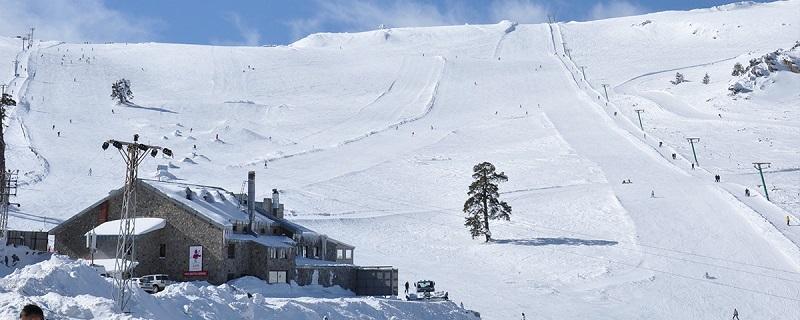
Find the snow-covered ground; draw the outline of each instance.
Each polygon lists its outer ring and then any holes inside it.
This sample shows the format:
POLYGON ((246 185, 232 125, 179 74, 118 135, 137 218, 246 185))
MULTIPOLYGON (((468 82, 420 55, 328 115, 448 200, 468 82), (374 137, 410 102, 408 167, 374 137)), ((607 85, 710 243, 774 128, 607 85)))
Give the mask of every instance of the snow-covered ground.
MULTIPOLYGON (((289 46, 264 48, 153 44, 40 44, 20 55, 27 73, 9 81, 20 102, 8 119, 9 167, 21 170, 20 208, 11 213, 11 227, 48 230, 122 184, 124 165, 115 152, 100 150, 102 140, 127 139, 138 132, 144 141, 174 149, 175 159, 158 157, 145 162, 139 175, 155 177, 157 165, 173 164, 168 173, 188 182, 217 185, 238 193, 248 170, 257 170, 257 191, 268 197, 271 188, 280 188, 289 218, 355 246, 356 264, 390 264, 400 268, 400 282, 431 279, 455 301, 480 312, 485 319, 516 319, 522 313, 544 319, 686 319, 727 317, 735 306, 744 318, 785 319, 800 318, 800 213, 800 156, 798 73, 774 74, 775 85, 745 97, 727 95, 733 65, 800 41, 800 0, 762 4, 741 4, 684 12, 669 12, 580 23, 519 25, 506 21, 491 25, 391 29, 351 34, 314 34, 289 46), (511 221, 493 223, 494 243, 470 239, 461 213, 473 164, 489 160, 510 177, 500 190, 513 209, 511 221), (135 96, 133 107, 115 105, 109 96, 112 81, 130 78, 135 96), (773 162, 765 174, 772 203, 762 197, 758 177, 750 162, 773 162), (698 170, 691 170, 688 136, 698 136, 698 170), (643 108, 644 133, 639 129, 634 108, 643 108), (678 70, 691 82, 670 84, 678 70), (795 226, 785 226, 784 216, 794 214, 795 226), (603 96, 602 83, 609 84, 609 104, 603 96), (706 72, 712 79, 708 86, 699 82, 706 72), (586 82, 577 67, 586 66, 586 82), (754 194, 744 198, 744 187, 754 194)), ((18 273, 1 280, 18 301, 32 298, 62 316, 111 317, 89 312, 86 305, 111 302, 100 292, 55 291, 52 296, 13 289, 18 273)), ((234 310, 275 310, 276 301, 240 305, 227 288, 182 283, 174 292, 217 301, 191 315, 234 310)), ((452 304, 406 309, 402 301, 344 298, 349 304, 332 312, 348 315, 398 309, 402 312, 459 312, 452 304)), ((168 291, 140 299, 140 318, 181 314, 182 310, 164 307, 164 303, 186 304, 168 291)), ((322 314, 330 302, 290 299, 285 304, 322 314)), ((418 313, 397 313, 399 319, 426 318, 418 313)), ((17 305, 0 308, 10 315, 17 305)))
POLYGON ((268 285, 256 278, 244 278, 219 286, 214 286, 204 282, 189 282, 168 286, 164 291, 151 295, 138 288, 132 291, 132 307, 130 315, 115 312, 116 306, 112 299, 113 281, 102 277, 84 261, 75 261, 63 256, 54 256, 49 260, 20 269, 0 280, 0 316, 6 319, 16 318, 24 304, 33 303, 44 307, 48 319, 295 319, 319 320, 326 316, 330 318, 387 319, 423 319, 433 314, 438 319, 477 319, 468 312, 459 308, 452 302, 418 303, 392 299, 382 299, 366 297, 347 297, 352 294, 340 288, 329 288, 268 285))

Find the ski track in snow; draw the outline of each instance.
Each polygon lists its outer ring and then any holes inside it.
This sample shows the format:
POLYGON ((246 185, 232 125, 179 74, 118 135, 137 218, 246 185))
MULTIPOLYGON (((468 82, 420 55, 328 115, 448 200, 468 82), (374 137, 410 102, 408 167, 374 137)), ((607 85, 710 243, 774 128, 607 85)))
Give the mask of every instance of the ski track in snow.
POLYGON ((270 162, 287 159, 334 149, 357 142, 361 141, 371 136, 382 133, 400 126, 415 122, 424 118, 432 111, 435 104, 437 94, 440 82, 445 74, 446 64, 446 59, 440 56, 436 57, 442 61, 440 72, 432 86, 431 94, 425 105, 423 112, 415 116, 392 123, 380 129, 374 130, 352 138, 341 141, 330 147, 321 147, 284 155, 262 159, 243 164, 228 166, 234 168, 252 166, 260 164, 265 161, 270 162))
MULTIPOLYGON (((753 205, 753 200, 744 201, 732 190, 742 190, 745 186, 729 183, 725 183, 729 187, 713 188, 729 197, 730 201, 749 210, 741 210, 736 212, 749 211, 753 214, 742 214, 754 227, 761 231, 765 238, 775 244, 795 266, 800 271, 800 236, 788 228, 783 228, 782 219, 790 214, 781 208, 771 203, 759 206, 753 205)), ((648 73, 624 82, 629 83, 634 80, 656 74, 700 66, 709 65, 724 61, 729 61, 737 57, 708 62, 686 67, 648 73)), ((569 57, 557 56, 577 86, 583 88, 577 77, 577 71, 573 72, 567 65, 568 60, 574 69, 578 69, 569 57)), ((587 86, 585 90, 590 90, 593 95, 587 95, 590 101, 595 101, 590 96, 601 94, 596 90, 587 86)), ((701 172, 710 179, 713 175, 701 168, 695 172, 701 172)), ((630 126, 627 131, 633 137, 636 129, 634 124, 634 132, 630 132, 630 126)), ((645 148, 654 149, 651 141, 645 148)), ((608 101, 608 105, 620 109, 613 103, 608 101)), ((637 138, 632 140, 640 144, 641 140, 637 138)), ((632 120, 626 118, 628 123, 633 125, 632 120)), ((666 153, 660 153, 666 160, 666 153)), ((601 104, 593 103, 602 109, 601 104)), ((559 36, 561 32, 557 25, 558 32, 559 36)), ((608 111, 603 113, 607 115, 608 111)))

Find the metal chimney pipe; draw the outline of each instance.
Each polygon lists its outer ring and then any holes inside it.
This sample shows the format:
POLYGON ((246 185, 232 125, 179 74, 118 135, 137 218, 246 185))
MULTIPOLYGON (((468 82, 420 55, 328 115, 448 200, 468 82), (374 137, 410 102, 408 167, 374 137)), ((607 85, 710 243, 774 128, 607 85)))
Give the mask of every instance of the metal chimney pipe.
POLYGON ((249 231, 255 235, 254 226, 255 228, 255 171, 248 171, 248 178, 247 183, 248 185, 247 212, 249 216, 249 231))
POLYGON ((272 189, 272 205, 273 209, 275 209, 279 208, 279 193, 277 189, 272 189))

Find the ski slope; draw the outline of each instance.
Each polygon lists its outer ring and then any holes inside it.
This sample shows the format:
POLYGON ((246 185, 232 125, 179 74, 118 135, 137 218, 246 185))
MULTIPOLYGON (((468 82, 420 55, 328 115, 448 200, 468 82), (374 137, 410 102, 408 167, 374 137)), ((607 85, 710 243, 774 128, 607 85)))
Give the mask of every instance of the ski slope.
MULTIPOLYGON (((257 191, 267 196, 272 188, 280 188, 289 218, 356 246, 355 263, 398 266, 401 282, 431 279, 455 301, 480 312, 485 319, 516 319, 522 313, 544 319, 680 319, 729 317, 734 307, 747 318, 784 319, 800 318, 800 228, 781 224, 787 214, 798 224, 800 165, 796 83, 798 75, 781 75, 777 87, 741 100, 726 95, 732 65, 800 41, 799 1, 741 4, 683 12, 669 12, 588 22, 524 25, 506 21, 491 25, 388 29, 349 34, 314 34, 286 47, 226 47, 168 44, 96 44, 40 43, 20 54, 26 72, 8 82, 19 103, 7 121, 8 166, 21 171, 20 208, 11 212, 11 227, 48 230, 122 184, 124 164, 113 150, 102 151, 99 144, 106 139, 128 139, 137 132, 145 142, 172 148, 176 157, 148 159, 139 175, 154 178, 157 165, 172 164, 169 174, 192 183, 218 185, 238 193, 248 170, 257 170, 257 191), (473 164, 489 160, 510 177, 500 190, 513 209, 511 222, 492 222, 493 243, 470 239, 461 213, 473 164), (117 106, 108 97, 111 82, 123 77, 131 80, 135 106, 117 106), (767 176, 772 203, 760 194, 752 161, 773 161, 767 176), (687 136, 700 136, 698 169, 692 170, 687 136), (669 83, 678 69, 693 81, 675 86, 669 83), (638 126, 634 107, 644 108, 644 133, 638 126), (706 87, 699 80, 707 72, 713 81, 706 87), (602 83, 609 84, 609 102, 604 98, 602 83), (586 66, 586 80, 577 67, 586 66), (755 196, 742 196, 747 187, 755 196)), ((12 60, 18 51, 4 49, 2 40, 0 54, 12 60)), ((25 297, 46 304, 50 301, 33 292, 25 297)))

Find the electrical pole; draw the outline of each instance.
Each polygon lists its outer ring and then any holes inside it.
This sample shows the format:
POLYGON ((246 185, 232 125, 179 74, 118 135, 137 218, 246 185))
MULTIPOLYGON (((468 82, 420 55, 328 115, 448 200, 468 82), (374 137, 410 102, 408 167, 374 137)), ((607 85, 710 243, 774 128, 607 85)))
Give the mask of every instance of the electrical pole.
POLYGON ((686 138, 689 143, 691 144, 694 160, 696 165, 699 167, 699 163, 698 162, 694 145, 695 142, 699 142, 700 139, 698 138, 686 138))
POLYGON ((641 117, 641 113, 645 111, 642 109, 636 109, 634 110, 637 114, 637 115, 640 125, 641 130, 644 131, 641 117))
POLYGON ((14 66, 14 76, 17 77, 19 76, 18 67, 20 61, 18 59, 14 59, 16 60, 13 60, 14 66))
POLYGON ((135 247, 136 197, 136 189, 138 178, 138 167, 148 154, 155 157, 160 149, 166 156, 172 156, 172 151, 166 148, 138 143, 139 136, 135 133, 133 142, 125 142, 114 140, 108 140, 101 145, 104 151, 111 145, 117 148, 127 166, 126 177, 119 223, 120 221, 115 260, 115 269, 118 274, 114 280, 117 287, 113 297, 121 312, 128 312, 132 293, 130 287, 131 283, 130 276, 126 277, 125 273, 129 272, 134 266, 136 256, 135 247))
POLYGON ((754 166, 759 172, 765 196, 768 201, 770 200, 769 197, 763 173, 762 168, 765 164, 766 168, 770 168, 771 163, 767 162, 753 162, 754 166))
POLYGON ((587 79, 585 74, 585 70, 586 66, 579 66, 577 67, 581 70, 583 77, 583 78, 586 82, 587 79))
POLYGON ((604 90, 605 96, 607 101, 609 101, 607 91, 607 87, 609 87, 609 84, 604 84, 606 83, 602 84, 601 84, 604 90))

